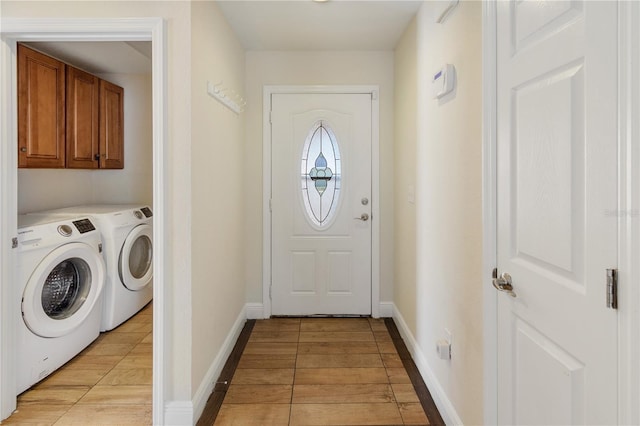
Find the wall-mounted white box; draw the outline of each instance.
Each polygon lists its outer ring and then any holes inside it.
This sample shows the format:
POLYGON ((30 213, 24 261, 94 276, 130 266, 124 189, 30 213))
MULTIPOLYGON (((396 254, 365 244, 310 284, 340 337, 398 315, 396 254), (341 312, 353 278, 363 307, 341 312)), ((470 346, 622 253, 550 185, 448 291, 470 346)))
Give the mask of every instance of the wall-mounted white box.
POLYGON ((445 64, 441 69, 434 73, 432 80, 432 95, 434 99, 438 99, 449 93, 454 90, 455 84, 455 67, 451 64, 445 64))

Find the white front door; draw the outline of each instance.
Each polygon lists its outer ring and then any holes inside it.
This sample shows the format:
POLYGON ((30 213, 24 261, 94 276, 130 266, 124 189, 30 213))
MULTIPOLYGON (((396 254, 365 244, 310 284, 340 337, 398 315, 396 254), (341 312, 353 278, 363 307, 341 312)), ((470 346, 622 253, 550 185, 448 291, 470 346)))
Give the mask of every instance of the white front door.
POLYGON ((371 192, 372 103, 371 94, 273 94, 271 115, 272 127, 272 289, 272 315, 371 315, 371 245, 372 241, 371 192))
POLYGON ((505 292, 498 293, 498 419, 500 424, 617 424, 617 312, 606 307, 606 270, 617 265, 617 3, 604 1, 498 1, 497 59, 498 253, 498 274, 510 273, 515 297, 505 292))

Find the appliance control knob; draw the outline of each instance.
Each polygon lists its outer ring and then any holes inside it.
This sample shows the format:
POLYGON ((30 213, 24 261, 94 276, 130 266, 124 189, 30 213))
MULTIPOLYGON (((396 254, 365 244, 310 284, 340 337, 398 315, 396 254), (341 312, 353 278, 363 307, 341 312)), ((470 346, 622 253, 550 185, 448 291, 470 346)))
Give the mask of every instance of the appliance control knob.
POLYGON ((57 229, 61 236, 67 237, 71 236, 72 232, 72 230, 71 226, 64 224, 63 225, 59 225, 57 229))
POLYGON ((134 215, 137 219, 141 219, 143 218, 143 214, 140 211, 136 210, 135 212, 134 210, 134 215))

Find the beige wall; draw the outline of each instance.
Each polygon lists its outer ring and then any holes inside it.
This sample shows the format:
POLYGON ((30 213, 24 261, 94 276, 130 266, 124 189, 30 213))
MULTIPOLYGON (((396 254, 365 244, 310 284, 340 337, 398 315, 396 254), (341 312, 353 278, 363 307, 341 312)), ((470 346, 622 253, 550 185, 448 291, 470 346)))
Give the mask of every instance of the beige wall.
POLYGON ((151 74, 101 74, 99 77, 125 88, 124 108, 125 112, 124 138, 125 142, 125 168, 121 170, 27 169, 18 169, 18 212, 22 213, 92 203, 114 203, 118 204, 131 203, 152 204, 152 165, 151 74))
POLYGON ((416 221, 415 206, 417 119, 417 45, 416 20, 414 19, 410 24, 396 47, 395 54, 395 143, 394 147, 395 177, 394 203, 395 213, 394 229, 395 235, 394 280, 394 304, 401 313, 411 333, 415 335, 416 329, 416 221))
POLYGON ((193 315, 192 330, 192 392, 196 391, 239 314, 244 312, 245 297, 243 243, 244 211, 243 207, 244 143, 244 114, 237 115, 206 93, 207 81, 215 84, 223 80, 223 87, 242 94, 244 85, 244 51, 214 2, 194 2, 192 6, 192 55, 194 59, 191 71, 192 117, 191 187, 193 203, 192 220, 193 273, 192 304, 193 315))
POLYGON ((481 424, 483 420, 482 264, 482 223, 481 192, 482 186, 481 82, 482 70, 481 19, 482 9, 480 1, 463 1, 444 24, 435 24, 434 12, 435 3, 427 2, 421 8, 417 21, 419 94, 416 193, 417 235, 417 284, 416 339, 433 373, 464 424, 481 424), (454 93, 439 101, 432 99, 429 77, 447 62, 456 66, 457 87, 454 93), (452 332, 452 359, 448 361, 438 359, 434 348, 437 340, 445 337, 444 328, 452 332))
POLYGON ((393 90, 393 52, 287 52, 251 51, 246 53, 246 84, 247 112, 245 174, 245 191, 246 267, 247 301, 262 303, 262 214, 263 161, 262 156, 263 135, 262 126, 263 85, 380 85, 380 183, 381 259, 380 263, 381 301, 391 301, 393 297, 393 117, 394 104, 393 90))

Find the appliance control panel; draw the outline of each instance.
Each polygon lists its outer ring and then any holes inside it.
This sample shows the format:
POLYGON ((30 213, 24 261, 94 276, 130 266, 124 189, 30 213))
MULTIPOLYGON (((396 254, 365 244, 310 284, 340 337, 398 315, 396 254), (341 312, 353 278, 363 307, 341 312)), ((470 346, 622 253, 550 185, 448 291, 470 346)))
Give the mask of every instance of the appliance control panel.
POLYGON ((92 223, 89 219, 80 219, 82 220, 77 220, 72 222, 81 234, 93 231, 96 229, 92 223))
POLYGON ((144 214, 146 218, 152 217, 153 214, 152 213, 151 209, 147 207, 142 207, 144 208, 141 208, 142 213, 144 214))

